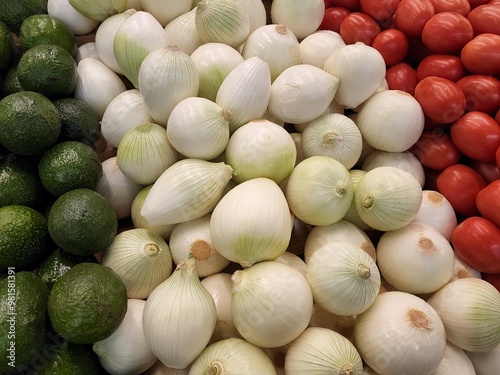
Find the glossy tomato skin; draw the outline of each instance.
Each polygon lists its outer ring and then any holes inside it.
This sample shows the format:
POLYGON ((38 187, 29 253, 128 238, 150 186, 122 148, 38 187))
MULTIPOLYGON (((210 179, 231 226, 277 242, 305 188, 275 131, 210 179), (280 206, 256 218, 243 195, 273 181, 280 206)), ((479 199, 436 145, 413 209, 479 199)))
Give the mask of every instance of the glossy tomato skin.
POLYGON ((360 0, 360 7, 362 12, 370 16, 374 19, 379 22, 385 22, 392 18, 398 5, 401 0, 360 0))
POLYGON ((500 227, 500 180, 496 180, 491 182, 484 188, 479 192, 476 198, 476 205, 482 217, 486 218, 492 222, 498 227, 500 227))
POLYGON ((472 26, 466 17, 458 13, 448 11, 437 13, 424 25, 421 36, 423 43, 434 52, 442 54, 451 54, 459 52, 465 45, 473 39, 474 33, 472 26))
POLYGON ((495 162, 495 154, 500 144, 500 125, 490 116, 482 112, 477 111, 473 111, 465 114, 451 125, 450 130, 451 138, 453 142, 462 153, 468 157, 477 161, 484 162, 495 162))
POLYGON ((321 23, 318 28, 320 30, 330 30, 339 33, 340 31, 340 25, 345 18, 350 12, 348 9, 340 7, 330 7, 325 9, 325 12, 321 23))
POLYGON ((439 175, 436 182, 437 190, 449 200, 455 211, 458 214, 465 217, 480 216, 476 206, 476 195, 487 185, 482 178, 475 170, 468 166, 463 164, 454 164, 443 170, 439 175))
POLYGON ((360 12, 353 12, 346 16, 340 25, 340 33, 346 44, 353 44, 357 42, 361 42, 367 45, 371 46, 374 39, 381 31, 381 27, 372 17, 360 12))
POLYGON ((465 111, 466 103, 465 95, 456 83, 442 77, 429 76, 418 82, 415 88, 414 96, 421 106, 425 114, 432 120, 441 124, 451 123, 455 121, 463 115, 465 111))
POLYGON ((485 75, 471 74, 462 78, 456 82, 464 93, 466 98, 466 111, 479 111, 494 115, 500 108, 500 81, 494 77, 485 75))
POLYGON ((417 68, 417 80, 419 81, 428 76, 436 76, 448 79, 455 82, 462 78, 466 74, 466 70, 459 57, 454 55, 442 54, 435 54, 428 56, 421 61, 417 68))
POLYGON ((467 16, 471 9, 470 4, 468 0, 430 0, 434 7, 436 13, 444 12, 447 11, 451 12, 455 12, 462 15, 467 16))
POLYGON ((397 28, 405 33, 409 37, 420 38, 423 28, 426 23, 435 13, 434 7, 430 0, 401 0, 395 11, 395 23, 397 28))
POLYGON ((500 273, 500 229, 492 222, 482 217, 474 216, 466 219, 458 225, 453 231, 451 237, 451 242, 454 249, 458 256, 464 260, 465 262, 478 271, 491 274, 500 273))
POLYGON ((466 68, 470 73, 475 74, 491 75, 498 78, 500 75, 500 35, 489 33, 484 33, 475 37, 465 45, 461 51, 460 56, 463 63, 466 68))
POLYGON ((404 62, 400 62, 387 68, 385 77, 388 85, 389 89, 399 90, 407 92, 413 95, 417 81, 416 74, 416 70, 408 64, 404 62))
POLYGON ((417 158, 424 167, 439 171, 441 171, 450 166, 458 163, 461 157, 461 153, 452 141, 447 132, 437 127, 436 129, 432 130, 423 131, 418 141, 412 146, 411 151, 417 158))
POLYGON ((382 30, 378 35, 376 35, 372 43, 372 47, 378 50, 384 59, 387 66, 390 66, 400 62, 404 59, 408 52, 409 48, 408 40, 405 34, 399 30, 395 29, 382 30))
POLYGON ((500 273, 493 274, 483 273, 482 274, 482 279, 488 282, 492 285, 500 292, 500 273))
POLYGON ((474 30, 476 36, 483 33, 492 33, 500 36, 500 8, 498 5, 490 4, 485 4, 477 7, 472 10, 467 16, 467 18, 471 24, 474 30))

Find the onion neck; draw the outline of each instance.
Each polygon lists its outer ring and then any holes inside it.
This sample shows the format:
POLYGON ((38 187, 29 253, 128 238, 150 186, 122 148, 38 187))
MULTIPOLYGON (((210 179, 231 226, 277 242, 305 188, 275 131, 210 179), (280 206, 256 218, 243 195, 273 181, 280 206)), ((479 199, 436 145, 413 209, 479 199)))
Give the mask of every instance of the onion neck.
POLYGON ((350 362, 349 364, 345 364, 340 370, 338 374, 341 375, 355 375, 355 372, 352 364, 350 362))
POLYGON ((217 361, 213 362, 215 363, 212 363, 210 368, 208 368, 206 374, 209 375, 220 375, 224 373, 223 367, 221 363, 217 361))
POLYGON ((418 241, 418 247, 423 253, 428 254, 434 253, 437 250, 435 245, 431 239, 427 237, 420 237, 418 241))
POLYGON ((428 317, 423 311, 415 309, 410 309, 407 314, 409 318, 410 324, 416 328, 420 329, 431 330, 430 321, 428 317))
POLYGON ((284 25, 277 25, 275 29, 277 33, 282 35, 286 35, 288 31, 287 27, 284 25))
POLYGON ((148 242, 144 244, 143 243, 142 249, 144 254, 148 257, 156 257, 160 252, 160 248, 156 243, 152 242, 148 242))
POLYGON ((329 132, 323 135, 323 144, 331 146, 331 145, 335 145, 337 142, 342 140, 342 136, 337 134, 333 132, 329 132))
POLYGON ((371 274, 370 268, 363 264, 358 264, 357 267, 357 272, 358 276, 365 280, 370 278, 371 274))
POLYGON ((364 208, 368 209, 372 207, 374 203, 374 197, 371 195, 369 195, 363 199, 362 204, 363 208, 364 208))

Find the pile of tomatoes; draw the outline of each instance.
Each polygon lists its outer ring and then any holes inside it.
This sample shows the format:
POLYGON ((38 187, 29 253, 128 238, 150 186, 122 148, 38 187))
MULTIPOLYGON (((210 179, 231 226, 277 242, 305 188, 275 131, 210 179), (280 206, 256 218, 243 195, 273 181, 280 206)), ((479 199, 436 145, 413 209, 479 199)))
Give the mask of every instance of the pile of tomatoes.
POLYGON ((320 29, 338 32, 348 44, 362 42, 375 48, 381 53, 387 65, 386 80, 389 88, 407 91, 419 101, 426 118, 425 128, 419 140, 410 150, 420 161, 426 173, 426 189, 438 191, 448 199, 456 211, 459 223, 452 235, 452 245, 459 256, 500 290, 500 24, 500 0, 325 0, 326 11, 320 29))

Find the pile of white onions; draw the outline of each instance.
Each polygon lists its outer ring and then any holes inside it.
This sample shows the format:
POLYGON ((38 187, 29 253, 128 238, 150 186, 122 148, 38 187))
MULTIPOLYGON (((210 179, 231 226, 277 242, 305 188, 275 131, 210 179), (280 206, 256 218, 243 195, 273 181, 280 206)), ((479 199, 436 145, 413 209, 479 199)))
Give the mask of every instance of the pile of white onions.
POLYGON ((108 338, 94 344, 94 350, 109 374, 304 374, 333 373, 341 375, 381 374, 385 375, 482 374, 497 372, 500 340, 500 294, 479 273, 455 255, 449 239, 458 221, 449 202, 436 191, 426 190, 423 167, 409 150, 425 128, 423 111, 411 94, 386 88, 384 59, 376 49, 362 43, 346 44, 339 33, 317 30, 325 11, 323 0, 273 0, 269 24, 262 0, 180 0, 166 6, 164 0, 48 0, 49 13, 62 18, 76 35, 96 29, 95 43, 82 49, 78 58, 78 83, 74 96, 87 102, 101 119, 101 134, 115 155, 103 163, 103 177, 96 189, 111 202, 120 220, 130 218, 134 227, 121 232, 102 254, 101 263, 115 271, 127 286, 129 309, 120 327, 108 338))

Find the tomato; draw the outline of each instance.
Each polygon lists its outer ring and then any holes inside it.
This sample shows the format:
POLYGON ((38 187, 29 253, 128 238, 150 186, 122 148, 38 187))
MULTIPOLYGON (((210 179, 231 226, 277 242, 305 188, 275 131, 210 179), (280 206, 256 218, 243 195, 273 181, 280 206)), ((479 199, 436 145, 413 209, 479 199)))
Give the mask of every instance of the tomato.
POLYGON ((483 179, 487 184, 492 182, 500 178, 500 171, 495 162, 490 162, 488 163, 471 160, 468 164, 470 166, 480 174, 483 179))
MULTIPOLYGON (((491 4, 491 1, 489 0, 470 0, 468 1, 471 7, 471 9, 473 9, 478 6, 489 3, 490 2, 491 4)), ((495 1, 500 1, 500 0, 492 0, 495 1)))
POLYGON ((500 124, 500 109, 499 109, 496 114, 495 116, 495 120, 498 121, 496 122, 500 124))
POLYGON ((444 12, 447 11, 451 12, 455 12, 464 16, 465 16, 469 13, 471 8, 470 4, 468 0, 430 0, 434 7, 436 13, 444 12))
POLYGON ((466 111, 479 111, 494 115, 500 108, 500 80, 497 79, 491 76, 481 75, 467 75, 456 82, 464 93, 466 98, 466 111))
POLYGON ((462 153, 468 157, 481 162, 495 162, 495 154, 500 144, 500 125, 490 116, 482 112, 477 111, 473 111, 467 113, 457 120, 451 125, 450 132, 451 138, 453 142, 462 153))
POLYGON ((357 42, 362 42, 367 45, 371 46, 375 36, 381 32, 380 26, 373 18, 363 13, 357 12, 353 12, 347 15, 340 25, 340 33, 346 44, 353 44, 357 42))
POLYGON ((438 123, 446 124, 455 121, 464 114, 466 105, 465 95, 456 83, 442 77, 429 76, 418 82, 415 88, 414 96, 421 106, 425 114, 432 120, 438 123))
POLYGON ((436 182, 437 190, 448 199, 457 213, 465 217, 476 216, 480 216, 476 206, 476 195, 487 185, 482 178, 475 170, 468 166, 463 164, 454 164, 443 170, 439 175, 436 182))
POLYGON ((374 19, 379 22, 384 22, 392 18, 398 5, 401 0, 360 0, 360 7, 362 12, 370 16, 374 19))
POLYGON ((418 38, 420 37, 425 24, 435 13, 434 7, 430 0, 401 0, 395 11, 395 23, 397 28, 402 31, 408 36, 418 38))
POLYGON ((481 5, 472 10, 467 16, 467 18, 471 24, 473 28, 476 36, 483 33, 491 33, 495 34, 500 35, 500 8, 498 5, 488 4, 484 4, 486 5, 481 5))
POLYGON ((482 217, 486 218, 492 222, 498 227, 500 227, 500 180, 495 180, 490 183, 477 194, 476 201, 476 205, 482 217))
POLYGON ((487 3, 489 4, 500 5, 500 0, 492 0, 487 3))
POLYGON ((457 147, 455 146, 447 132, 442 129, 436 128, 437 129, 424 131, 416 143, 412 147, 410 151, 414 154, 423 166, 435 170, 441 171, 450 166, 458 163, 460 159, 461 154, 457 147))
POLYGON ((498 76, 500 75, 500 35, 488 33, 484 33, 477 36, 466 44, 461 51, 460 56, 464 65, 469 72, 473 74, 480 74, 498 76))
POLYGON ((452 12, 440 12, 431 17, 423 28, 421 36, 423 43, 434 52, 444 54, 449 54, 458 52, 469 42, 474 38, 474 31, 471 24, 466 17, 458 13, 452 12))
POLYGON ((459 57, 453 55, 443 54, 434 54, 429 56, 428 56, 421 61, 417 68, 417 80, 419 81, 428 76, 436 76, 448 79, 455 82, 461 78, 467 73, 459 57))
POLYGON ((409 93, 414 96, 414 90, 417 83, 416 75, 416 71, 408 63, 402 62, 391 66, 386 70, 386 74, 385 78, 387 82, 389 89, 397 90, 401 90, 409 93))
POLYGON ((318 28, 320 30, 330 30, 339 33, 340 31, 340 25, 347 15, 351 12, 345 8, 337 7, 330 7, 325 9, 325 11, 322 22, 318 28))
POLYGON ((488 282, 492 285, 500 292, 500 273, 493 274, 483 273, 482 274, 482 279, 488 282))
POLYGON ((496 152, 495 158, 495 162, 498 168, 500 169, 500 147, 499 147, 496 152))
POLYGON ((387 66, 390 66, 400 62, 404 59, 408 52, 409 48, 408 40, 405 34, 399 30, 395 29, 388 29, 380 32, 374 39, 372 43, 372 47, 378 50, 384 59, 387 66))
POLYGON ((325 0, 325 6, 326 8, 333 7, 340 7, 345 8, 351 11, 356 11, 360 9, 360 1, 358 0, 325 0))
POLYGON ((451 237, 451 242, 456 254, 469 265, 478 271, 493 274, 500 273, 500 229, 490 221, 481 217, 470 217, 461 222, 453 231, 451 237))

